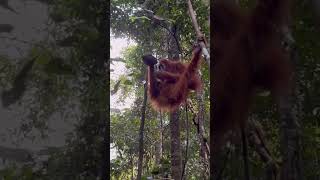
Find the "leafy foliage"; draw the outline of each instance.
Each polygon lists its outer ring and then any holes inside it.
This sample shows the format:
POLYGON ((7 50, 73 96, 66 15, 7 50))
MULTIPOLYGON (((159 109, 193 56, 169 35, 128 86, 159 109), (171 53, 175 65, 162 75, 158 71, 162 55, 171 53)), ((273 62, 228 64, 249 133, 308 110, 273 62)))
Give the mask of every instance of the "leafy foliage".
MULTIPOLYGON (((196 36, 188 12, 186 1, 161 1, 153 2, 149 1, 137 2, 123 0, 123 1, 111 1, 111 33, 116 37, 133 39, 136 44, 129 47, 122 53, 123 58, 127 71, 124 76, 118 77, 115 82, 119 80, 130 83, 121 83, 119 93, 122 98, 127 96, 129 92, 135 94, 127 97, 134 97, 134 102, 131 108, 122 111, 111 116, 111 141, 117 151, 117 157, 111 161, 111 174, 113 179, 128 179, 136 176, 136 164, 138 160, 138 132, 140 124, 141 108, 143 95, 144 91, 143 87, 146 77, 146 68, 142 61, 141 57, 149 52, 159 58, 168 56, 168 40, 171 35, 169 26, 175 26, 178 30, 178 39, 181 49, 182 61, 189 61, 191 54, 193 42, 195 44, 196 36)), ((143 175, 144 177, 153 176, 161 178, 170 174, 170 163, 169 159, 170 144, 168 119, 168 115, 162 115, 163 131, 163 151, 162 158, 159 158, 157 152, 161 138, 161 128, 159 114, 148 106, 146 113, 145 137, 143 175)), ((191 137, 195 137, 190 140, 190 147, 192 153, 189 155, 188 174, 193 178, 201 178, 197 173, 201 164, 198 152, 199 150, 198 142, 196 138, 196 130, 193 129, 191 137)), ((198 21, 205 35, 209 33, 208 20, 208 7, 201 1, 193 1, 194 7, 197 13, 198 21)), ((203 64, 202 72, 206 93, 206 98, 205 105, 209 113, 208 94, 209 80, 207 64, 203 64)), ((184 131, 182 135, 185 140, 186 136, 184 131)), ((195 100, 195 94, 190 97, 195 100)))

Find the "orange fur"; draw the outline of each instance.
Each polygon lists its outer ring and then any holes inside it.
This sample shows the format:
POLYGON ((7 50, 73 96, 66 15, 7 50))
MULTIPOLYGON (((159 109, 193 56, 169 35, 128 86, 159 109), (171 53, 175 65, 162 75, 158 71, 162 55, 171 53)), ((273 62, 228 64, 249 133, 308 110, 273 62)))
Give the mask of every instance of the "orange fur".
POLYGON ((193 52, 193 56, 190 63, 184 63, 172 61, 168 59, 161 59, 158 64, 163 68, 159 71, 155 71, 154 66, 155 57, 149 56, 144 56, 144 61, 148 66, 149 96, 151 100, 151 104, 154 109, 162 111, 166 111, 171 112, 177 110, 181 104, 185 102, 190 91, 193 90, 198 91, 201 87, 201 82, 200 78, 197 73, 199 67, 201 56, 201 47, 196 47, 193 52))

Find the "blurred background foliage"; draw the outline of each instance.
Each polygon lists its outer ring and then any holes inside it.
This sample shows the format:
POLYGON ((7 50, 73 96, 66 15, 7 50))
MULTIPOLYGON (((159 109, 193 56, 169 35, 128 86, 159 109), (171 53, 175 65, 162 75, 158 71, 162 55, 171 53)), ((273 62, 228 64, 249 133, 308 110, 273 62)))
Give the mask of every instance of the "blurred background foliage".
MULTIPOLYGON (((4 133, 8 142, 8 137, 17 146, 13 147, 0 146, 0 150, 3 161, 0 179, 94 179, 101 178, 106 180, 108 159, 106 155, 109 146, 106 142, 107 119, 109 98, 108 90, 109 84, 109 78, 107 54, 107 40, 108 30, 106 21, 108 13, 107 2, 78 0, 65 1, 65 0, 18 1, 8 0, 9 5, 17 11, 17 18, 33 12, 25 7, 43 7, 45 20, 42 24, 43 28, 39 32, 40 40, 18 37, 14 31, 25 31, 13 25, 13 32, 9 31, 8 26, 0 26, 0 40, 14 46, 18 49, 24 47, 22 53, 17 56, 12 56, 10 51, 1 51, 0 60, 0 74, 2 113, 17 113, 13 118, 19 124, 15 127, 8 127, 8 131, 4 133), (23 142, 28 140, 33 143, 50 141, 49 145, 43 145, 31 150, 22 146, 23 142), (52 133, 58 134, 62 141, 55 145, 55 137, 52 133), (66 132, 62 129, 66 127, 66 132)), ((3 125, 10 120, 7 115, 1 117, 3 125)))

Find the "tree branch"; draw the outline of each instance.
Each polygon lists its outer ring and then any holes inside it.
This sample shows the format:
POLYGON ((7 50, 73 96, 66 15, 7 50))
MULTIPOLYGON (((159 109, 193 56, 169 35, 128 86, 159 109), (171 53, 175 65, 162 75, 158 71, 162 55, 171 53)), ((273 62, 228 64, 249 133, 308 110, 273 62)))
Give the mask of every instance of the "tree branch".
MULTIPOLYGON (((195 13, 193 9, 193 7, 191 1, 192 0, 187 0, 188 5, 188 9, 192 22, 193 25, 195 29, 198 40, 202 38, 204 38, 204 36, 201 31, 197 21, 195 13)), ((208 63, 208 67, 210 67, 210 55, 208 50, 204 41, 200 41, 200 44, 202 48, 202 51, 205 57, 206 62, 208 63)))
POLYGON ((147 17, 156 24, 161 27, 165 29, 174 39, 177 45, 178 51, 179 49, 179 53, 183 52, 182 51, 181 47, 177 38, 174 32, 171 30, 174 25, 171 23, 173 22, 165 18, 155 15, 154 12, 143 7, 140 7, 145 13, 146 11, 145 16, 147 17))

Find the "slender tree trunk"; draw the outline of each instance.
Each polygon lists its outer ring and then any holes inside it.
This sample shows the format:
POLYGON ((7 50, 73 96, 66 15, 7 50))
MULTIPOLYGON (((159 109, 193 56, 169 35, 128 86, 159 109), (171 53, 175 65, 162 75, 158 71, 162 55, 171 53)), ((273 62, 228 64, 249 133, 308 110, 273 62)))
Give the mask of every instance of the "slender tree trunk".
POLYGON ((300 126, 297 122, 297 120, 293 114, 292 116, 292 110, 290 106, 287 102, 287 100, 281 100, 280 103, 279 107, 280 111, 280 141, 282 158, 283 158, 282 164, 281 175, 281 179, 286 180, 300 180, 301 178, 300 169, 301 171, 300 162, 300 158, 299 131, 300 126))
POLYGON ((146 108, 147 96, 147 87, 148 81, 146 77, 146 83, 144 85, 144 99, 142 108, 141 113, 141 121, 139 133, 139 154, 138 165, 138 169, 137 180, 141 180, 143 163, 144 144, 144 133, 145 115, 146 108))
POLYGON ((155 152, 156 164, 158 164, 159 166, 160 162, 160 161, 162 157, 162 124, 161 113, 159 113, 159 119, 160 119, 158 127, 159 127, 159 129, 158 133, 159 137, 155 145, 155 152))
MULTIPOLYGON (((295 87, 291 93, 286 97, 282 97, 278 99, 278 105, 280 116, 280 143, 282 158, 283 158, 281 172, 281 180, 298 180, 302 179, 301 166, 301 140, 300 138, 301 134, 300 130, 301 128, 298 121, 299 120, 298 115, 301 110, 301 104, 297 98, 299 93, 299 84, 296 77, 297 71, 296 67, 296 73, 294 77, 292 77, 292 82, 294 82, 295 87)), ((298 54, 292 43, 291 55, 292 61, 297 65, 298 58, 298 54)), ((286 37, 291 37, 291 35, 287 35, 286 37)))
POLYGON ((131 171, 131 180, 134 180, 134 166, 135 168, 134 163, 134 159, 133 155, 130 155, 131 171))
MULTIPOLYGON (((170 121, 171 141, 171 172, 172 178, 176 180, 180 180, 181 179, 182 171, 182 166, 181 155, 182 157, 181 150, 180 135, 180 131, 179 112, 177 111, 170 114, 170 121)), ((168 55, 170 59, 174 59, 178 60, 179 58, 179 38, 178 40, 179 34, 178 36, 179 31, 175 25, 172 25, 171 30, 172 35, 169 38, 169 42, 168 55)))
POLYGON ((200 142, 200 155, 201 155, 204 166, 204 175, 206 179, 209 177, 209 148, 205 137, 204 118, 204 104, 203 91, 202 91, 197 94, 197 98, 199 105, 199 110, 197 118, 198 128, 198 138, 200 142))
POLYGON ((181 179, 186 179, 188 178, 187 174, 188 175, 186 171, 187 167, 188 158, 189 154, 188 155, 189 147, 189 142, 190 128, 189 123, 188 112, 187 103, 185 106, 185 121, 186 137, 186 145, 184 158, 183 160, 182 175, 181 179))
POLYGON ((102 167, 101 174, 102 180, 105 179, 107 179, 109 175, 107 172, 108 170, 110 154, 108 153, 109 151, 110 145, 108 141, 109 139, 109 131, 107 130, 109 126, 109 124, 105 118, 105 113, 102 112, 101 115, 101 120, 105 122, 105 126, 103 134, 104 134, 103 146, 102 151, 103 149, 102 158, 102 167))
POLYGON ((160 140, 161 144, 160 142, 161 146, 161 159, 163 158, 164 150, 164 133, 163 120, 163 116, 162 112, 158 113, 160 114, 160 138, 161 142, 160 140))
POLYGON ((247 138, 245 130, 245 127, 241 127, 241 134, 242 138, 241 136, 242 142, 242 152, 244 164, 245 178, 246 180, 250 180, 249 164, 248 151, 247 138))
POLYGON ((182 172, 181 150, 180 137, 180 130, 179 113, 177 112, 173 112, 175 113, 171 113, 170 117, 170 121, 171 141, 171 174, 173 179, 176 180, 180 180, 182 172))
MULTIPOLYGON (((101 105, 99 109, 100 113, 100 119, 102 123, 103 129, 102 136, 103 134, 102 152, 101 173, 100 177, 104 180, 110 178, 109 170, 110 164, 110 145, 109 140, 110 120, 108 120, 108 116, 110 112, 110 107, 108 104, 110 101, 110 97, 107 93, 111 90, 109 86, 106 87, 104 86, 110 82, 110 61, 108 62, 109 53, 105 51, 109 44, 102 40, 101 48, 99 51, 97 61, 96 63, 100 73, 99 73, 102 80, 102 89, 105 90, 100 93, 105 95, 106 97, 101 100, 101 96, 99 96, 101 102, 102 101, 101 105)), ((108 35, 110 34, 108 26, 110 20, 109 16, 110 12, 110 2, 106 1, 105 3, 106 11, 101 11, 101 16, 100 23, 96 24, 101 38, 105 38, 104 34, 108 35)))
MULTIPOLYGON (((159 138, 156 143, 155 146, 155 160, 156 164, 159 164, 160 163, 161 155, 162 157, 161 143, 161 139, 159 138)), ((161 133, 162 132, 159 132, 159 137, 161 133)))

